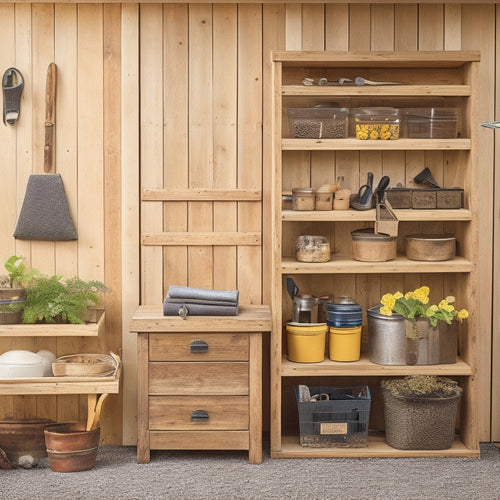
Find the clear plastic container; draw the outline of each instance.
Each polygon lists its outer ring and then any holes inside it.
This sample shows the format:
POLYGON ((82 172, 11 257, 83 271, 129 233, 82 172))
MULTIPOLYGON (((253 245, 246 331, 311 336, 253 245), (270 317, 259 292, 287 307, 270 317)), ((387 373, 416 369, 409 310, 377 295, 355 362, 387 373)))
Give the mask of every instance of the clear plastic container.
POLYGON ((430 107, 432 108, 405 108, 401 109, 402 123, 402 132, 405 137, 412 138, 420 138, 443 139, 456 138, 458 133, 459 112, 458 108, 430 107))
POLYGON ((354 124, 354 135, 361 140, 395 140, 399 138, 400 134, 400 121, 398 109, 390 107, 368 107, 364 108, 356 108, 350 111, 354 124))
POLYGON ((349 110, 346 108, 312 107, 314 108, 288 108, 288 117, 291 136, 295 138, 314 138, 318 139, 327 138, 346 138, 348 134, 347 121, 349 110))

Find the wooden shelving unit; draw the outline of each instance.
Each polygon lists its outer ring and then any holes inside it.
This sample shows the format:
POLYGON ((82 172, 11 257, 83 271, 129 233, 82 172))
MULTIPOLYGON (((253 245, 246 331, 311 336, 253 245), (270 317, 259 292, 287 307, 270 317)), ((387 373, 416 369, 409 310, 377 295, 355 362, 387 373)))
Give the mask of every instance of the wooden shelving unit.
POLYGON ((479 456, 476 377, 477 367, 476 339, 478 238, 476 137, 478 124, 476 102, 479 53, 463 51, 429 52, 341 53, 325 52, 273 52, 273 141, 272 294, 273 328, 271 344, 271 456, 275 458, 298 457, 318 457, 479 456), (414 186, 412 178, 429 164, 444 187, 462 187, 464 191, 464 208, 455 210, 395 210, 400 223, 397 259, 386 262, 359 262, 352 259, 350 231, 363 227, 372 227, 376 211, 327 211, 301 212, 282 209, 282 194, 295 187, 336 182, 340 176, 356 190, 365 181, 368 170, 375 173, 375 185, 382 175, 390 175, 392 185, 414 186), (367 353, 366 309, 377 304, 383 293, 413 289, 425 283, 431 287, 431 301, 454 294, 459 305, 468 309, 470 316, 459 340, 459 355, 455 364, 414 366, 387 366, 370 363, 367 353), (459 380, 464 390, 460 411, 457 438, 450 450, 396 450, 385 443, 380 395, 376 388, 383 377, 405 376, 409 374, 431 374, 449 376, 459 380), (451 106, 460 108, 459 139, 410 139, 361 141, 355 138, 335 139, 296 139, 290 137, 287 121, 287 107, 307 107, 333 101, 346 108, 370 106, 419 107, 451 106), (285 324, 291 316, 292 303, 284 285, 288 276, 293 277, 300 289, 314 294, 351 295, 365 310, 361 361, 349 363, 334 362, 327 359, 320 363, 294 363, 287 360, 285 324), (376 401, 372 401, 372 415, 376 428, 370 427, 367 448, 309 448, 300 446, 297 410, 291 387, 297 383, 314 383, 327 385, 345 385, 368 384, 376 401), (441 262, 415 262, 404 257, 404 235, 429 227, 434 232, 453 232, 458 240, 457 255, 453 260, 441 262), (326 263, 300 263, 294 257, 295 238, 300 234, 327 235, 332 251, 332 259, 326 263), (353 78, 358 75, 378 81, 403 81, 403 86, 303 86, 302 79, 325 77, 332 81, 344 77, 353 78))

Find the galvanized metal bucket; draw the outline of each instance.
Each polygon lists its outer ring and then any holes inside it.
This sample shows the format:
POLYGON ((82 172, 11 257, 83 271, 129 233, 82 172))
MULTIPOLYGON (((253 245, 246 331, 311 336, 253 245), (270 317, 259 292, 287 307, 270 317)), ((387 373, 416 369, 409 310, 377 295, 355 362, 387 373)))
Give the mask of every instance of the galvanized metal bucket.
POLYGON ((457 352, 457 323, 450 325, 440 320, 437 328, 433 328, 427 318, 420 318, 416 321, 414 334, 406 332, 409 326, 411 331, 414 326, 401 315, 397 314, 387 316, 380 313, 380 304, 367 310, 368 322, 369 358, 371 362, 384 365, 426 365, 455 363, 457 352))

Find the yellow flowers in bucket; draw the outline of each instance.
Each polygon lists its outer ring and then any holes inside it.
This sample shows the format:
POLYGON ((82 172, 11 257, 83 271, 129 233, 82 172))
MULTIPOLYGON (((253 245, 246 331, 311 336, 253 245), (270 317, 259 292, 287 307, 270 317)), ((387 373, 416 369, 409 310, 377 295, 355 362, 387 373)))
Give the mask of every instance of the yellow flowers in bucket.
POLYGON ((454 319, 460 322, 464 319, 468 318, 469 314, 466 309, 457 310, 454 305, 456 297, 448 296, 436 304, 429 305, 429 297, 430 289, 426 286, 422 286, 403 295, 399 290, 393 294, 389 293, 383 295, 381 299, 381 304, 380 313, 389 316, 395 313, 399 314, 410 320, 414 320, 419 317, 424 317, 428 318, 432 326, 436 327, 439 321, 444 321, 450 325, 454 319))

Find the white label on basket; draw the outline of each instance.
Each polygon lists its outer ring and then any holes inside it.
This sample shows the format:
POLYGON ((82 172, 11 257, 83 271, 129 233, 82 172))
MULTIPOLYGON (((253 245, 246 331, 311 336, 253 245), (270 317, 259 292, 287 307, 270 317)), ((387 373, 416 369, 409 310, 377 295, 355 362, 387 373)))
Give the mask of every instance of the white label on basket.
POLYGON ((320 434, 327 434, 325 435, 332 434, 347 434, 348 429, 347 428, 347 422, 339 422, 337 423, 321 423, 320 426, 320 434))

